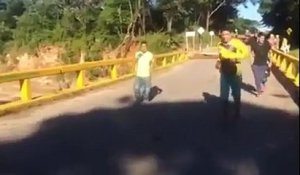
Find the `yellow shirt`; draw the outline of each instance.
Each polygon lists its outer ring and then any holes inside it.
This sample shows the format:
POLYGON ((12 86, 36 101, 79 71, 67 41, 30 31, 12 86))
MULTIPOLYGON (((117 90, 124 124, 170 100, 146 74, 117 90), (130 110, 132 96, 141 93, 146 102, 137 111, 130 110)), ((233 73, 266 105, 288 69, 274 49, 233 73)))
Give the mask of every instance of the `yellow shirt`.
MULTIPOLYGON (((233 38, 228 42, 228 46, 229 44, 231 48, 228 48, 221 43, 222 42, 218 43, 219 59, 218 59, 219 61, 223 59, 231 59, 239 61, 243 61, 242 60, 247 58, 250 57, 250 53, 248 48, 241 40, 233 38)), ((237 64, 238 72, 239 75, 241 72, 241 68, 240 64, 237 64)))

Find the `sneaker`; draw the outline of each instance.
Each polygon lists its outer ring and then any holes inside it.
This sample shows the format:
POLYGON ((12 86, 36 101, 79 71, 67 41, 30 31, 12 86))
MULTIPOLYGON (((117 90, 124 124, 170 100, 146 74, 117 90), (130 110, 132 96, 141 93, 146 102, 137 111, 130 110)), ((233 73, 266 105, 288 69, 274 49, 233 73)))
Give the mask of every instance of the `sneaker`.
POLYGON ((256 97, 260 97, 263 93, 263 91, 259 91, 261 92, 257 92, 256 97))
POLYGON ((139 104, 143 102, 145 100, 140 96, 136 96, 135 104, 139 104))

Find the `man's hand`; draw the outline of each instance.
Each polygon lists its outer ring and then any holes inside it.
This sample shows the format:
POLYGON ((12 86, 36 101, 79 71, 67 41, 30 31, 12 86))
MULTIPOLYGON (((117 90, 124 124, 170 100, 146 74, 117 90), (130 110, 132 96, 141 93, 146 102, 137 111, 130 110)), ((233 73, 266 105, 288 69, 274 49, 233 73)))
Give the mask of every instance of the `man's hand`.
POLYGON ((273 63, 269 60, 267 63, 269 68, 271 68, 272 64, 273 63))
POLYGON ((218 60, 215 65, 215 68, 219 70, 221 67, 221 62, 218 60))

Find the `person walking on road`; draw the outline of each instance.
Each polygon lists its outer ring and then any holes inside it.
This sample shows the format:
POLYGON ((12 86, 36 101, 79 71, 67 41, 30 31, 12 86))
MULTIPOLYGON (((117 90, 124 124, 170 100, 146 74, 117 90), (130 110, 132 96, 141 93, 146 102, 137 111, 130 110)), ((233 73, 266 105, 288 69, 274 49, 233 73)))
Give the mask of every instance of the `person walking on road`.
POLYGON ((134 86, 134 92, 137 102, 141 102, 145 100, 149 100, 149 96, 151 87, 151 70, 153 58, 153 54, 147 50, 147 42, 143 41, 140 46, 140 50, 136 52, 135 56, 136 60, 136 76, 134 86))
POLYGON ((254 75, 255 83, 256 88, 257 96, 260 96, 265 90, 265 85, 267 77, 269 74, 271 62, 269 58, 269 53, 271 50, 271 46, 269 42, 265 39, 265 35, 263 33, 259 33, 258 35, 257 42, 254 43, 251 47, 253 58, 252 70, 254 75))
POLYGON ((234 102, 235 109, 234 120, 238 120, 240 116, 241 96, 242 73, 241 70, 241 61, 249 56, 249 50, 245 44, 241 40, 234 38, 233 39, 229 30, 223 30, 221 33, 221 41, 218 45, 219 53, 219 58, 216 64, 216 68, 219 69, 221 75, 220 78, 220 96, 222 101, 223 113, 226 121, 228 119, 229 109, 229 94, 231 89, 234 102))

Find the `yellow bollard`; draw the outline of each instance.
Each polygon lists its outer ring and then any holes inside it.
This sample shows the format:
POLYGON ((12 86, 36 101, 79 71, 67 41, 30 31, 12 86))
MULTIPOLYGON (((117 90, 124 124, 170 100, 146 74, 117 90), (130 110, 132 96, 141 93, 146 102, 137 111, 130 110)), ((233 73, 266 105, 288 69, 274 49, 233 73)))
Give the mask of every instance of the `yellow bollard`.
POLYGON ((286 77, 290 79, 295 79, 295 77, 293 73, 294 66, 292 62, 289 64, 289 65, 285 74, 286 77))
POLYGON ((273 51, 271 54, 272 62, 275 63, 276 63, 276 55, 273 51))
POLYGON ((116 80, 118 76, 117 69, 117 65, 113 65, 112 67, 111 74, 111 78, 112 80, 116 80))
POLYGON ((177 58, 178 62, 182 62, 183 60, 182 54, 180 53, 176 56, 178 56, 178 60, 177 58))
POLYGON ((162 67, 165 67, 167 65, 167 61, 166 57, 163 57, 162 67))
POLYGON ((287 63, 286 58, 283 58, 282 62, 281 62, 279 70, 280 69, 285 75, 286 71, 287 63))
POLYGON ((175 64, 176 63, 176 59, 174 55, 172 57, 172 64, 175 64))
POLYGON ((173 57, 174 63, 172 64, 177 64, 178 60, 177 58, 178 58, 176 53, 173 57))
POLYGON ((295 79, 294 80, 294 84, 297 86, 295 87, 299 87, 299 73, 297 73, 297 75, 295 79))
POLYGON ((85 71, 83 70, 81 70, 77 72, 76 83, 76 88, 78 88, 79 89, 84 87, 85 85, 85 71))
POLYGON ((20 92, 21 100, 23 101, 27 101, 31 100, 31 84, 29 79, 23 79, 25 80, 20 80, 20 92))
POLYGON ((177 62, 180 63, 182 59, 181 58, 181 53, 180 53, 178 54, 177 55, 177 62))
POLYGON ((280 67, 281 63, 281 57, 278 53, 276 63, 276 67, 280 67))

